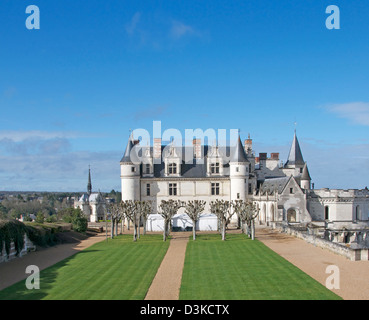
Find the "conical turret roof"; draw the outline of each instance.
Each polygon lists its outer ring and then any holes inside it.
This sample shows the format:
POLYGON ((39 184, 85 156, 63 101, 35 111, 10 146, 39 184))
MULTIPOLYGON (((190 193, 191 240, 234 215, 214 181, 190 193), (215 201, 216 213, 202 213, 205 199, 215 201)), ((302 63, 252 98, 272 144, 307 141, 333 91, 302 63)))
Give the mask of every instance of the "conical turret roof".
POLYGON ((230 162, 248 162, 247 156, 246 154, 240 138, 240 136, 239 136, 235 147, 233 148, 231 157, 230 162))
POLYGON ((298 165, 303 166, 305 163, 302 154, 297 137, 295 132, 292 144, 290 150, 287 162, 286 162, 285 166, 294 166, 298 165))
POLYGON ((131 135, 128 141, 126 149, 124 154, 120 162, 132 162, 131 157, 131 152, 134 146, 134 141, 133 143, 132 135, 131 135))
POLYGON ((306 162, 305 165, 304 165, 301 177, 301 180, 307 180, 311 181, 311 179, 307 166, 306 162))

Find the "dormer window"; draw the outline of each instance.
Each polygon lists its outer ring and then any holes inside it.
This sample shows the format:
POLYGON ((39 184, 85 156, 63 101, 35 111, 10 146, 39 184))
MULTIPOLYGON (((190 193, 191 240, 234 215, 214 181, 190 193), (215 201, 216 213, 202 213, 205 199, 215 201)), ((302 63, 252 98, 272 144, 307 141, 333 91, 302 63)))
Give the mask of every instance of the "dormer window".
POLYGON ((212 163, 211 166, 211 173, 214 174, 219 174, 220 172, 220 166, 219 162, 215 163, 212 163))
POLYGON ((150 174, 150 164, 146 164, 145 167, 145 172, 146 174, 150 174))
POLYGON ((171 174, 177 174, 177 164, 175 163, 170 163, 168 166, 168 173, 171 174))

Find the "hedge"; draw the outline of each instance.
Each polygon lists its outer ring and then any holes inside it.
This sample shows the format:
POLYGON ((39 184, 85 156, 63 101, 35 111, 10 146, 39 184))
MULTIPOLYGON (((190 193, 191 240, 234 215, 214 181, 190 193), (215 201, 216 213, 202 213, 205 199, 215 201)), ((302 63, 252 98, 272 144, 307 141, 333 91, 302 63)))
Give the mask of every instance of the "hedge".
POLYGON ((63 232, 65 226, 53 224, 24 223, 17 220, 0 220, 0 255, 2 255, 3 247, 5 243, 5 250, 8 257, 10 253, 11 242, 14 242, 16 253, 17 256, 21 252, 24 246, 24 235, 26 234, 31 241, 36 245, 43 247, 55 245, 58 241, 57 233, 63 232))
POLYGON ((18 256, 24 246, 24 236, 27 231, 27 227, 22 222, 15 220, 0 220, 0 254, 2 254, 4 243, 5 245, 5 250, 8 257, 10 253, 11 243, 14 242, 16 253, 18 256))

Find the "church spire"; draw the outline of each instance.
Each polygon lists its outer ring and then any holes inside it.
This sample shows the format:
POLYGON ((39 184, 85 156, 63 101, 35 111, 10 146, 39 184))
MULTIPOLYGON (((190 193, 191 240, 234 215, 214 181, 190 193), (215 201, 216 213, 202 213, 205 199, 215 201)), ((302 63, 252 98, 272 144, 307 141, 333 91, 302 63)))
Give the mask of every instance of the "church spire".
POLYGON ((89 196, 92 192, 92 187, 91 178, 90 165, 89 167, 89 173, 88 177, 87 192, 89 196))

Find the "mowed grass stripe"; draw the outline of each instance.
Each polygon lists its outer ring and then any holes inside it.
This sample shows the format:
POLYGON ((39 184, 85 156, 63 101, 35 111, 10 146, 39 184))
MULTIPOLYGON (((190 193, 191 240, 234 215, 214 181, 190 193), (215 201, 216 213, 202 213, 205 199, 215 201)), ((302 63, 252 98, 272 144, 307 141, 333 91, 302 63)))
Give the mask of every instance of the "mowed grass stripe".
POLYGON ((59 300, 86 300, 91 299, 96 300, 107 299, 112 300, 116 299, 123 300, 144 299, 146 293, 169 246, 169 241, 163 243, 161 235, 144 235, 139 241, 134 243, 131 235, 123 235, 111 240, 98 243, 42 271, 40 277, 40 290, 27 290, 24 280, 0 292, 0 299, 27 299, 38 300, 42 299, 59 300))
POLYGON ((180 294, 180 299, 191 300, 243 300, 276 299, 280 300, 291 299, 295 300, 300 299, 306 300, 313 299, 340 299, 339 297, 302 271, 257 240, 253 241, 242 234, 229 234, 226 241, 221 241, 218 234, 199 235, 195 241, 190 240, 187 247, 180 294))

